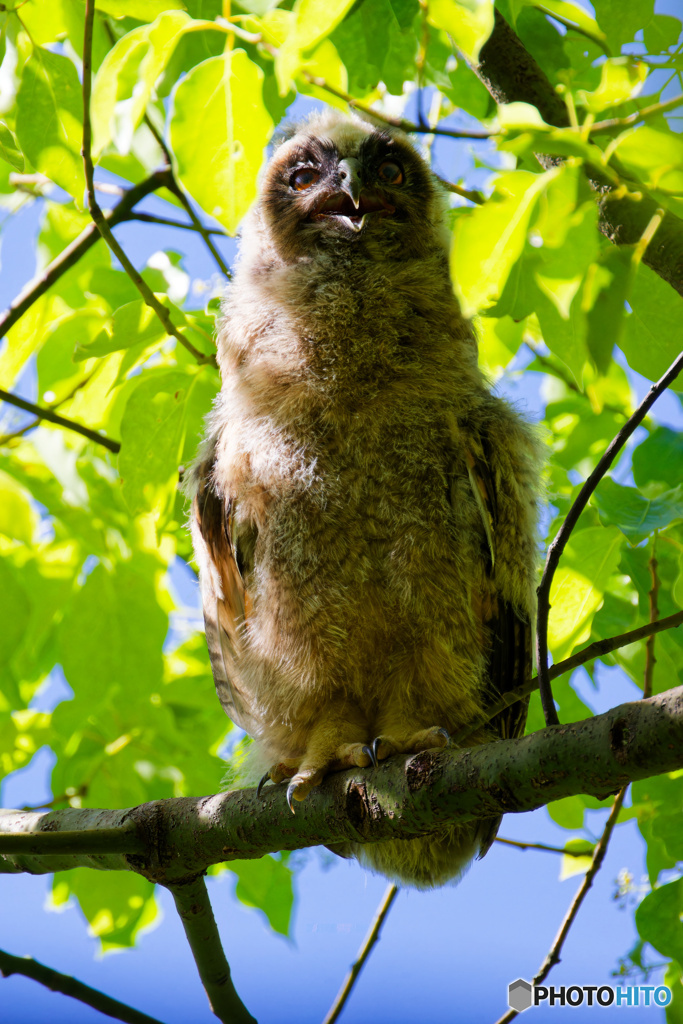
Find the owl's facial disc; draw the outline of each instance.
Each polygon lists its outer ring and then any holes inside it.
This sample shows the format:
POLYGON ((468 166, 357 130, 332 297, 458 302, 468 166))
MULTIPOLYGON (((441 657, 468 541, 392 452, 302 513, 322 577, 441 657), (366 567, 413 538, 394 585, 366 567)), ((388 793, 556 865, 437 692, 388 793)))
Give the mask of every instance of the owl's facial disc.
POLYGON ((346 228, 355 233, 361 232, 366 223, 366 219, 369 214, 392 215, 397 209, 377 192, 364 186, 360 173, 360 161, 354 157, 339 161, 336 171, 334 191, 323 196, 310 213, 309 219, 318 222, 325 221, 332 226, 346 228))

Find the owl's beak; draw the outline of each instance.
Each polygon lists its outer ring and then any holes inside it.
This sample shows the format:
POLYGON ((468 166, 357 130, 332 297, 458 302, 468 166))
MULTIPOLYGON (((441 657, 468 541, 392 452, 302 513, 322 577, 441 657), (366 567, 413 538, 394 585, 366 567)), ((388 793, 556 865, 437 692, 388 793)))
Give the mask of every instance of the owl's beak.
POLYGON ((338 165, 338 174, 341 190, 350 197, 354 205, 355 209, 359 209, 362 185, 360 174, 360 162, 355 158, 349 158, 340 161, 338 165))

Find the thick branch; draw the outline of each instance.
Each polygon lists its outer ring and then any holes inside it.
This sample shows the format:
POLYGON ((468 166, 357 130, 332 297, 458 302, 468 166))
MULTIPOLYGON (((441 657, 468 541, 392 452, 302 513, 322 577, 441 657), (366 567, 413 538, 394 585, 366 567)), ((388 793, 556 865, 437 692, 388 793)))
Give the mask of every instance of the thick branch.
POLYGON ((204 879, 200 876, 192 881, 169 886, 199 973, 213 1012, 224 1024, 256 1024, 239 997, 233 985, 229 966, 225 957, 204 879))
POLYGON ((0 973, 5 977, 17 974, 33 979, 52 991, 64 994, 92 1007, 102 1013, 130 1024, 162 1024, 158 1020, 127 1005, 71 977, 46 966, 32 958, 22 958, 0 950, 0 973))
MULTIPOLYGON (((10 329, 37 300, 99 240, 100 236, 97 226, 93 223, 88 225, 44 270, 25 286, 4 314, 0 318, 0 339, 4 336, 10 329)), ((143 198, 169 183, 170 179, 170 172, 166 169, 156 171, 139 184, 126 191, 120 202, 110 211, 103 215, 107 223, 111 227, 130 219, 132 208, 143 198)))
MULTIPOLYGON (((565 104, 553 88, 545 74, 497 10, 493 32, 481 51, 480 62, 475 70, 495 100, 500 103, 522 101, 535 105, 546 122, 563 128, 570 124, 565 104)), ((645 194, 638 202, 631 198, 614 198, 609 181, 593 168, 585 168, 597 192, 601 232, 615 244, 636 244, 656 213, 659 204, 645 194)), ((667 213, 653 243, 644 255, 644 261, 683 296, 683 222, 671 213, 667 213)))
MULTIPOLYGON (((66 429, 77 433, 105 447, 114 453, 118 453, 121 447, 120 443, 70 419, 64 417, 47 407, 40 407, 0 388, 0 400, 26 411, 34 414, 38 420, 46 420, 66 429)), ((30 428, 37 426, 37 421, 30 424, 30 428)))
POLYGON ((45 812, 0 811, 0 871, 41 873, 81 866, 112 870, 136 870, 152 880, 167 885, 191 879, 212 863, 262 856, 269 852, 350 841, 363 843, 428 834, 445 824, 532 810, 554 800, 581 793, 603 797, 628 783, 683 767, 683 686, 645 700, 625 704, 582 722, 548 728, 518 740, 504 740, 467 749, 423 752, 408 758, 393 757, 374 770, 357 769, 332 775, 290 814, 283 785, 266 787, 260 799, 254 790, 241 790, 195 799, 186 798, 158 801, 125 811, 110 811, 69 808, 45 812), (82 855, 75 836, 71 854, 37 855, 13 851, 15 834, 68 831, 129 826, 132 821, 147 853, 143 856, 118 854, 82 855))
POLYGON ((538 593, 537 638, 537 655, 539 686, 546 722, 553 724, 558 721, 549 684, 547 630, 550 606, 549 597, 553 577, 563 551, 572 532, 596 487, 607 472, 616 456, 658 398, 683 370, 683 351, 658 382, 653 385, 640 405, 615 436, 582 487, 557 534, 547 551, 546 561, 538 593))

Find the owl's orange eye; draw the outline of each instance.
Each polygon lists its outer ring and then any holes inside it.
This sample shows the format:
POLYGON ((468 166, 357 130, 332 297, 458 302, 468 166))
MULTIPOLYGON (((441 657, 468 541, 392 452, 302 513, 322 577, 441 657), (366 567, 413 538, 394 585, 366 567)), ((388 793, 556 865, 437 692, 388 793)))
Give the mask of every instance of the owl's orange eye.
POLYGON ((403 183, 404 178, 403 171, 399 164, 390 160, 386 160, 379 166, 378 173, 379 178, 384 182, 391 185, 399 185, 403 183))
POLYGON ((294 173, 290 181, 290 186, 299 191, 306 190, 317 182, 320 176, 318 171, 313 168, 307 167, 298 170, 294 173))

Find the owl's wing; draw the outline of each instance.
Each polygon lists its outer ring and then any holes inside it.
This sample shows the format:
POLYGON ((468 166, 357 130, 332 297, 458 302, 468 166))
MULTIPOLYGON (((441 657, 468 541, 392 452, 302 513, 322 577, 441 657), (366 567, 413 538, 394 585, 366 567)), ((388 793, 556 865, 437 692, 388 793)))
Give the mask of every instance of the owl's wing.
POLYGON ((217 493, 212 477, 212 464, 207 460, 197 471, 197 488, 193 503, 191 526, 195 551, 200 567, 200 584, 207 641, 216 689, 223 708, 234 723, 253 736, 255 728, 255 720, 249 695, 241 684, 238 668, 243 646, 242 631, 251 611, 251 599, 245 583, 245 565, 238 552, 234 526, 235 502, 229 497, 222 497, 217 493))
MULTIPOLYGON (((496 529, 498 518, 497 495, 486 444, 471 445, 465 454, 471 487, 481 515, 487 544, 487 577, 490 584, 479 602, 483 626, 488 636, 487 683, 485 693, 485 707, 495 704, 501 696, 519 687, 530 678, 532 666, 532 624, 518 615, 512 605, 499 594, 494 582, 494 571, 496 555, 496 529)), ((528 698, 512 705, 494 717, 488 725, 503 738, 517 738, 523 733, 527 714, 528 698)), ((487 853, 496 836, 502 816, 481 819, 477 831, 479 843, 479 860, 487 853)))
MULTIPOLYGON (((473 493, 480 511, 487 542, 487 576, 491 584, 481 603, 483 624, 487 630, 489 642, 486 698, 489 706, 495 703, 505 694, 520 687, 530 679, 532 667, 532 624, 518 614, 510 603, 501 596, 493 582, 496 553, 496 530, 498 518, 497 496, 486 443, 476 445, 472 444, 465 452, 468 472, 473 493)), ((491 726, 502 738, 516 738, 524 731, 528 701, 519 701, 492 719, 491 726)))

